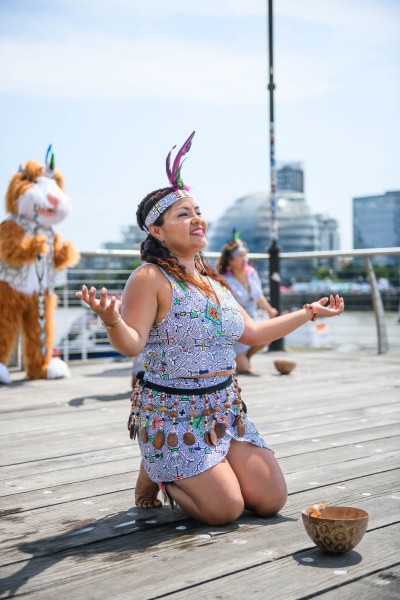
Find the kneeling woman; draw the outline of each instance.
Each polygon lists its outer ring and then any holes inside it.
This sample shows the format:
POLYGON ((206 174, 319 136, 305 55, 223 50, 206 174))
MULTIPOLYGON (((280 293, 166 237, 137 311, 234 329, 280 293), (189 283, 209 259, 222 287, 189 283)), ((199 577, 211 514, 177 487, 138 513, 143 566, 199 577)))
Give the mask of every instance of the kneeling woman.
POLYGON ((197 203, 189 193, 180 176, 180 161, 191 145, 193 133, 178 153, 171 169, 168 155, 167 170, 170 186, 150 193, 140 204, 137 211, 137 223, 148 235, 140 248, 144 264, 133 272, 126 285, 120 310, 116 297, 108 297, 104 287, 97 299, 95 287, 84 287, 77 293, 101 318, 114 348, 126 356, 134 356, 143 351, 145 369, 132 396, 132 411, 129 423, 132 438, 137 435, 142 456, 141 468, 136 488, 137 504, 144 507, 158 505, 157 494, 159 486, 165 490, 168 496, 191 516, 209 525, 222 525, 238 518, 245 507, 259 516, 273 515, 285 505, 287 494, 285 481, 274 455, 248 416, 233 374, 235 370, 234 342, 239 341, 251 346, 265 344, 284 336, 318 315, 328 317, 340 314, 344 307, 342 298, 322 299, 298 311, 264 322, 255 323, 240 306, 227 288, 225 282, 203 259, 201 252, 206 245, 206 225, 197 203))

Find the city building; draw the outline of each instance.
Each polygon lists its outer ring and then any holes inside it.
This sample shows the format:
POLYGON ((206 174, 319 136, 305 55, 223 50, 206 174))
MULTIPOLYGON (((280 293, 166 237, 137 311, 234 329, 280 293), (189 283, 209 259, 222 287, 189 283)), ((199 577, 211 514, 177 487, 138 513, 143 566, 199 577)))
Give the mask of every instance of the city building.
POLYGON ((303 193, 304 193, 304 172, 301 163, 297 162, 291 162, 289 163, 283 163, 278 166, 277 173, 277 190, 293 191, 303 193))
MULTIPOLYGON (((383 194, 353 198, 353 244, 355 249, 374 248, 396 247, 400 246, 400 191, 388 191, 383 194)), ((398 258, 381 256, 374 259, 375 263, 388 264, 398 264, 398 258)))
MULTIPOLYGON (((316 215, 311 212, 304 195, 304 173, 300 163, 282 163, 277 170, 277 217, 279 238, 278 242, 281 252, 289 253, 339 249, 338 222, 325 213, 316 215)), ((260 192, 247 195, 234 201, 213 224, 209 225, 207 251, 220 251, 223 245, 231 239, 233 230, 239 231, 239 235, 248 245, 250 252, 266 253, 270 244, 270 195, 264 192, 260 192)), ((335 259, 318 259, 298 260, 282 259, 281 264, 281 278, 283 284, 288 285, 295 281, 306 281, 312 278, 314 269, 322 264, 334 269, 336 265, 335 259)), ((104 243, 103 248, 109 250, 130 250, 139 248, 146 235, 137 225, 131 225, 122 230, 121 240, 104 243)), ((106 257, 86 257, 84 264, 80 263, 80 267, 86 269, 94 268, 107 269, 129 269, 132 265, 132 258, 112 256, 106 257)), ((268 261, 259 261, 257 268, 264 284, 268 285, 268 261)))
MULTIPOLYGON (((270 196, 263 191, 240 198, 231 205, 214 224, 208 237, 209 242, 208 249, 212 251, 219 251, 222 247, 232 236, 232 232, 235 227, 239 232, 240 238, 244 240, 249 248, 250 252, 262 253, 267 252, 270 242, 270 196)), ((320 233, 317 218, 310 211, 303 194, 299 192, 278 191, 277 196, 277 216, 279 236, 279 246, 282 252, 299 252, 312 251, 320 249, 320 233)), ((281 278, 283 283, 289 284, 294 280, 311 279, 313 268, 318 265, 317 259, 301 260, 294 260, 286 259, 281 261, 281 278)), ((261 276, 265 283, 268 278, 268 266, 267 262, 257 265, 261 276)))
MULTIPOLYGON (((338 222, 327 215, 316 215, 312 214, 304 196, 304 174, 300 163, 285 163, 277 169, 277 213, 279 244, 281 252, 304 252, 320 250, 339 250, 338 222)), ((267 252, 270 242, 270 195, 264 192, 259 192, 237 199, 212 226, 208 237, 209 243, 208 250, 219 251, 225 243, 231 239, 233 229, 238 230, 240 236, 247 244, 251 252, 262 253, 267 252)), ((334 267, 330 263, 320 259, 298 260, 283 259, 281 263, 281 278, 283 283, 287 285, 294 281, 302 281, 311 279, 314 267, 324 264, 334 267)), ((264 283, 268 282, 268 261, 258 263, 257 267, 264 283)))
MULTIPOLYGON (((319 232, 319 250, 324 251, 329 251, 338 250, 340 246, 340 239, 338 227, 338 221, 326 214, 315 214, 319 232)), ((335 270, 338 266, 338 259, 334 258, 324 259, 320 258, 318 261, 318 266, 325 266, 335 270)))
POLYGON ((122 230, 122 240, 115 242, 107 242, 102 245, 104 249, 113 250, 127 249, 130 250, 136 250, 140 249, 141 242, 145 239, 147 234, 143 231, 135 224, 133 224, 122 230))

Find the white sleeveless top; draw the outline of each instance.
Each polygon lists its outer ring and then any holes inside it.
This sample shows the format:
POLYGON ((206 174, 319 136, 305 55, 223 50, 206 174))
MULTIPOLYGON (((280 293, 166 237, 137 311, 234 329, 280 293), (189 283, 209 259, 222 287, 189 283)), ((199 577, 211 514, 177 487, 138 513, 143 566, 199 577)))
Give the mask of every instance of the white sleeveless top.
POLYGON ((211 278, 207 278, 219 301, 219 310, 213 301, 197 288, 178 281, 167 272, 159 267, 171 283, 172 291, 172 299, 170 311, 161 322, 153 325, 143 352, 143 362, 145 370, 145 379, 154 383, 166 384, 171 379, 202 375, 235 369, 234 343, 242 335, 244 326, 243 317, 235 299, 229 290, 211 278))

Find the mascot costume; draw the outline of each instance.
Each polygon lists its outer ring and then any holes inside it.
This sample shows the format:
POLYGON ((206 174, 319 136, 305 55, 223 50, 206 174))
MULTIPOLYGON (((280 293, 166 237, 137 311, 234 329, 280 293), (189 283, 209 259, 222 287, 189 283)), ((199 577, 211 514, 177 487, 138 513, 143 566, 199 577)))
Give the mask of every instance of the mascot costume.
POLYGON ((45 166, 30 160, 11 178, 6 195, 6 209, 8 216, 0 225, 0 383, 7 384, 11 382, 7 366, 17 342, 18 332, 22 330, 24 364, 28 379, 52 379, 70 376, 67 364, 58 358, 53 357, 54 328, 53 315, 57 299, 53 293, 53 281, 55 272, 78 263, 79 254, 70 242, 62 242, 52 228, 70 215, 71 201, 65 193, 62 174, 56 168, 51 145, 47 152, 45 166))

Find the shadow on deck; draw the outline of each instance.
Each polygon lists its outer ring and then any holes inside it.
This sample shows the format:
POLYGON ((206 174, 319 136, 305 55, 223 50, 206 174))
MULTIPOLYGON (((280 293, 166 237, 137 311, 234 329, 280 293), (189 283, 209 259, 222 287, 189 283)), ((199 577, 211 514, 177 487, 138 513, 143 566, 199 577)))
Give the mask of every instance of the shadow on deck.
POLYGON ((313 352, 279 355, 298 363, 291 375, 279 376, 272 365, 278 353, 257 355, 253 361, 260 377, 242 377, 241 384, 251 417, 274 450, 288 481, 289 500, 279 515, 269 519, 257 519, 246 512, 233 525, 211 528, 190 519, 181 511, 171 512, 167 506, 146 511, 133 506, 134 487, 140 459, 137 443, 130 442, 126 429, 130 391, 130 363, 105 360, 72 365, 72 379, 53 381, 24 381, 22 373, 12 373, 13 385, 0 388, 1 506, 2 524, 0 597, 19 595, 40 599, 102 598, 235 598, 302 599, 321 596, 324 600, 354 598, 396 598, 400 597, 399 474, 400 369, 398 355, 348 354, 313 352), (370 512, 369 528, 362 542, 353 551, 340 555, 323 554, 307 537, 301 521, 301 509, 316 503, 357 506, 370 512))

